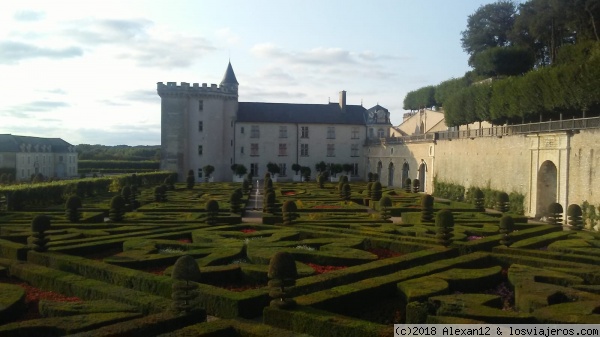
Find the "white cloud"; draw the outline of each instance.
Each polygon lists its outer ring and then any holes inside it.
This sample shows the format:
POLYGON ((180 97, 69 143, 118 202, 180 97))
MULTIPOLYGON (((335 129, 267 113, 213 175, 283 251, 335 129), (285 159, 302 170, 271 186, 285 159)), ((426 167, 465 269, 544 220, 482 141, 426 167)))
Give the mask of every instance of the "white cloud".
POLYGON ((0 41, 0 64, 15 64, 22 60, 36 58, 40 58, 59 59, 77 57, 83 55, 83 51, 81 48, 73 46, 62 48, 52 48, 42 47, 31 44, 15 41, 0 41))
POLYGON ((20 21, 36 21, 41 20, 45 17, 45 13, 41 11, 26 10, 22 10, 17 12, 16 12, 13 17, 15 20, 20 21))

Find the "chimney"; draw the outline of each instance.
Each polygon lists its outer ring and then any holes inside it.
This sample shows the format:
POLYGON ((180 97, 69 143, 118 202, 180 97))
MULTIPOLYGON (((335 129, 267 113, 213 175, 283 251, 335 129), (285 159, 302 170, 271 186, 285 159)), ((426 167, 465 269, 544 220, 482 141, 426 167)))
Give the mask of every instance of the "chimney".
POLYGON ((339 103, 342 114, 346 112, 346 90, 345 92, 344 90, 339 93, 339 103))

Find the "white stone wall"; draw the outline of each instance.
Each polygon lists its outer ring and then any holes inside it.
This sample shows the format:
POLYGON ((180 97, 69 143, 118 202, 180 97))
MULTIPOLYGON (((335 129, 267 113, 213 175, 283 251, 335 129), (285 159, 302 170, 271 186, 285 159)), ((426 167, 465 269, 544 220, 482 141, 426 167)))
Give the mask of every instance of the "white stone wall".
POLYGON ((278 123, 236 123, 235 148, 234 163, 243 164, 249 171, 252 163, 258 164, 259 168, 258 175, 262 177, 267 171, 266 163, 286 164, 287 174, 281 179, 286 180, 291 180, 294 173, 290 168, 295 162, 302 166, 310 167, 312 171, 312 178, 316 176, 315 165, 319 162, 342 164, 359 164, 359 175, 362 176, 364 171, 363 148, 365 140, 365 125, 346 125, 278 123), (252 138, 252 126, 259 126, 259 138, 252 138), (280 126, 287 126, 287 138, 280 138, 280 126), (301 144, 308 144, 308 156, 301 156, 301 144), (328 127, 335 127, 335 138, 328 139, 328 127), (287 156, 280 155, 279 144, 286 144, 287 156), (301 138, 301 127, 308 127, 308 138, 301 138), (258 144, 258 156, 253 156, 251 150, 252 144, 258 144), (328 156, 328 144, 334 144, 334 156, 328 156), (353 144, 358 148, 357 156, 353 157, 351 150, 353 144), (358 128, 357 138, 352 138, 352 128, 358 128))
POLYGON ((600 173, 597 168, 600 168, 600 147, 598 146, 600 138, 600 130, 596 129, 590 130, 583 130, 575 134, 571 137, 570 144, 569 169, 568 174, 569 179, 568 192, 568 197, 569 203, 581 204, 584 200, 598 207, 600 204, 600 173))
POLYGON ((78 160, 76 152, 53 153, 51 152, 17 152, 15 156, 16 160, 15 164, 16 174, 16 179, 22 181, 26 181, 30 180, 31 176, 37 173, 41 173, 44 177, 51 178, 69 178, 78 176, 78 160))

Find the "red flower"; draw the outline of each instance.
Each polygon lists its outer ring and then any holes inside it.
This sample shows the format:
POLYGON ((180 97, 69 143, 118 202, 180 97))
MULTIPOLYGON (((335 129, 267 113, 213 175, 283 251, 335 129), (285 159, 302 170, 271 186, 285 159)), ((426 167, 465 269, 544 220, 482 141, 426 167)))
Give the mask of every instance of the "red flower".
POLYGON ((253 233, 257 231, 256 229, 242 229, 241 232, 246 233, 253 233))
POLYGON ((321 274, 337 270, 339 270, 347 268, 346 266, 326 266, 309 263, 306 264, 311 267, 314 271, 315 269, 316 274, 321 274))
POLYGON ((381 259, 399 256, 404 255, 402 254, 391 250, 380 248, 372 248, 367 250, 369 252, 373 254, 378 256, 379 259, 381 259))
POLYGON ((186 238, 182 239, 176 240, 182 243, 191 243, 191 240, 186 238))

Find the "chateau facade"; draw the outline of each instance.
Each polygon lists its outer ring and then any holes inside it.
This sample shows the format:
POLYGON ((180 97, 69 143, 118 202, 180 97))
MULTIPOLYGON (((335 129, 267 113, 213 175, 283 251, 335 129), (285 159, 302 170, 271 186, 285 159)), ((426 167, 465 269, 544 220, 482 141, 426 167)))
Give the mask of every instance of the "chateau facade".
POLYGON ((352 164, 351 175, 363 179, 367 172, 363 151, 368 139, 388 137, 390 128, 389 111, 378 105, 368 110, 359 105, 347 105, 345 91, 340 92, 338 102, 325 104, 238 102, 238 82, 230 62, 220 85, 195 84, 169 82, 165 85, 161 81, 157 85, 157 91, 161 99, 161 169, 177 172, 180 179, 184 179, 190 169, 195 171, 197 178, 204 178, 202 168, 207 165, 213 165, 216 171, 211 175, 215 181, 231 181, 233 177, 232 164, 242 164, 255 176, 260 177, 266 173, 268 163, 275 163, 281 168, 277 179, 291 181, 295 173, 292 169, 293 164, 311 168, 313 178, 316 174, 315 165, 322 161, 328 164, 352 164))
POLYGON ((9 134, 0 134, 0 172, 11 173, 16 181, 29 181, 33 175, 41 174, 45 177, 54 178, 69 178, 78 176, 78 166, 77 153, 74 146, 59 138, 45 138, 13 135, 9 134))

